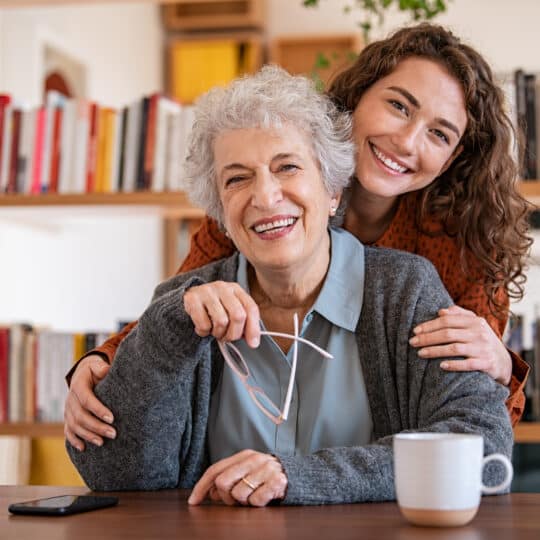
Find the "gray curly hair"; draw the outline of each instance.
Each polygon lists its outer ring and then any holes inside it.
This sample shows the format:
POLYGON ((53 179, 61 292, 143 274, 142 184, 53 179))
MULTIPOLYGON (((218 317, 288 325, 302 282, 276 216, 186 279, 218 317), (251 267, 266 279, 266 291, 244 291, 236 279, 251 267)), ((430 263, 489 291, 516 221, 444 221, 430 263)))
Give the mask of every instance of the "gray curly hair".
POLYGON ((194 204, 204 209, 208 215, 223 223, 223 210, 216 180, 213 145, 216 137, 225 131, 237 129, 281 127, 285 123, 289 123, 306 133, 311 142, 315 157, 319 164, 324 185, 329 194, 337 195, 347 186, 354 172, 354 147, 351 134, 352 126, 350 114, 339 111, 329 98, 317 92, 312 82, 305 77, 291 75, 281 68, 273 65, 267 65, 255 74, 236 79, 225 87, 215 87, 199 98, 194 111, 195 118, 188 144, 188 153, 185 164, 187 194, 194 204))

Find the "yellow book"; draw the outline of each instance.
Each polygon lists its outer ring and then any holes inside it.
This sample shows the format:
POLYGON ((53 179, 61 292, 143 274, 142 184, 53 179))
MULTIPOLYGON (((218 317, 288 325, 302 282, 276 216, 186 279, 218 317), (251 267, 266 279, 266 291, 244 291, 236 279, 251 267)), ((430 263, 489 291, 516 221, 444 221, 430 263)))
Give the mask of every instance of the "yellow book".
POLYGON ((213 86, 226 84, 239 75, 239 44, 231 40, 223 40, 219 41, 179 41, 172 45, 172 86, 174 97, 183 103, 190 103, 213 86))
POLYGON ((113 146, 115 137, 116 121, 116 110, 108 108, 104 110, 104 129, 103 152, 103 161, 102 182, 101 187, 103 192, 108 193, 112 191, 112 160, 113 146))
POLYGON ((100 108, 98 112, 98 124, 96 142, 96 159, 95 182, 94 192, 99 193, 103 193, 104 169, 105 137, 106 133, 106 108, 100 108))
POLYGON ((73 363, 77 362, 86 351, 85 348, 85 334, 79 333, 74 334, 73 341, 73 350, 74 352, 73 363))

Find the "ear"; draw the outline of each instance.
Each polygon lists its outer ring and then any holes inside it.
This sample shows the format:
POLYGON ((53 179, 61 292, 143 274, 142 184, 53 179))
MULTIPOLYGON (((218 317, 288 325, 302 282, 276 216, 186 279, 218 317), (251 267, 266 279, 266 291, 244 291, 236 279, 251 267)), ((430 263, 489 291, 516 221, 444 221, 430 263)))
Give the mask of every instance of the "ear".
POLYGON ((439 176, 443 174, 450 166, 458 155, 463 151, 463 145, 458 145, 452 154, 445 163, 441 169, 439 176))
POLYGON ((329 214, 330 218, 335 216, 340 203, 342 194, 340 193, 338 194, 333 196, 330 200, 329 214))

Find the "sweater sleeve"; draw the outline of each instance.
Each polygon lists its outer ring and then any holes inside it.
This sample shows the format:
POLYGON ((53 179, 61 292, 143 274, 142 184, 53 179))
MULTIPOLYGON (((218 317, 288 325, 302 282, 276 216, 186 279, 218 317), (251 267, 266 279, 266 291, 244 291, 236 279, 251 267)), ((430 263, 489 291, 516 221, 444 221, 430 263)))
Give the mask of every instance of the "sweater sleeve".
MULTIPOLYGON (((190 251, 181 265, 178 269, 176 275, 192 270, 200 268, 205 265, 232 255, 235 250, 233 243, 220 229, 218 223, 207 215, 203 220, 199 228, 192 236, 190 246, 190 251)), ((104 360, 111 364, 114 360, 116 351, 119 346, 126 337, 137 324, 137 320, 125 326, 121 331, 113 335, 101 345, 86 353, 78 361, 70 370, 66 376, 67 385, 71 384, 71 379, 80 361, 87 356, 94 354, 101 356, 104 360)))
POLYGON ((210 339, 196 336, 191 320, 183 308, 183 294, 186 289, 202 282, 191 277, 182 286, 156 298, 143 314, 138 324, 121 343, 108 376, 96 386, 96 396, 114 412, 117 435, 116 440, 106 440, 102 448, 89 444, 85 452, 79 452, 67 442, 67 448, 71 459, 89 487, 95 490, 123 490, 168 488, 190 486, 202 474, 206 423, 197 419, 204 418, 209 401, 209 384, 195 384, 196 381, 210 380, 209 362, 200 362, 208 353, 210 339))
MULTIPOLYGON (((390 500, 395 499, 393 464, 392 435, 402 431, 455 432, 482 434, 485 453, 501 452, 510 458, 513 440, 513 435, 504 401, 509 391, 482 372, 457 373, 440 370, 440 360, 425 361, 419 358, 415 349, 408 344, 411 330, 416 324, 429 319, 441 308, 449 306, 450 300, 433 267, 429 265, 420 286, 408 303, 395 302, 392 310, 386 306, 384 314, 371 312, 371 319, 384 320, 384 331, 379 333, 376 325, 360 336, 359 341, 371 341, 361 353, 369 356, 369 361, 362 363, 368 391, 378 384, 375 400, 370 396, 370 404, 374 421, 374 442, 364 447, 328 448, 306 456, 278 456, 289 480, 284 504, 308 504, 341 503, 390 500)), ((500 480, 499 471, 488 469, 484 479, 489 484, 500 480)))

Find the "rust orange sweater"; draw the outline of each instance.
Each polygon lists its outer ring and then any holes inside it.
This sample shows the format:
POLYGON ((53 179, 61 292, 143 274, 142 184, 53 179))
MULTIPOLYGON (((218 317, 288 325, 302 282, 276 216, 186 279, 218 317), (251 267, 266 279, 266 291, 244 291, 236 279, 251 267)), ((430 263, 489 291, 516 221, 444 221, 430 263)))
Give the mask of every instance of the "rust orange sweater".
MULTIPOLYGON (((420 232, 415 220, 417 199, 416 194, 412 193, 402 197, 395 215, 389 227, 375 245, 402 250, 420 255, 430 260, 436 268, 450 295, 456 304, 485 318, 500 338, 508 321, 496 318, 489 309, 488 300, 481 281, 470 281, 459 264, 459 249, 455 240, 444 234, 433 236, 420 232)), ((220 230, 216 222, 209 218, 205 218, 199 230, 193 235, 189 253, 177 273, 197 268, 230 255, 234 252, 234 245, 220 230)), ((525 402, 524 387, 529 369, 526 363, 517 355, 511 352, 513 363, 513 371, 510 386, 510 395, 507 401, 507 406, 514 426, 523 414, 525 402)), ((91 353, 100 353, 111 362, 119 344, 137 322, 132 322, 91 353)), ((435 232, 441 227, 435 222, 422 223, 422 229, 428 232, 435 232)), ((499 299, 508 301, 505 292, 501 290, 499 299)))

